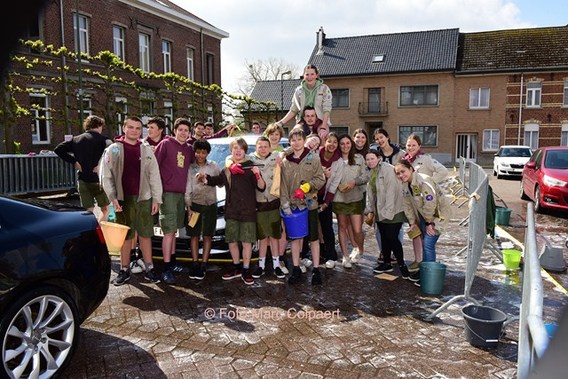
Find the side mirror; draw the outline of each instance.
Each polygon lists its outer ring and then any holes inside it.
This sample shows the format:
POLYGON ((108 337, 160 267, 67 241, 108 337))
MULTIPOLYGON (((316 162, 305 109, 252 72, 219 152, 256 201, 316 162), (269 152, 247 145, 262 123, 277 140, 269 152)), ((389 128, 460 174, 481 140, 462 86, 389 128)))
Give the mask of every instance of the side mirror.
POLYGON ((530 161, 525 164, 525 167, 532 169, 535 169, 536 167, 536 162, 534 161, 530 161))

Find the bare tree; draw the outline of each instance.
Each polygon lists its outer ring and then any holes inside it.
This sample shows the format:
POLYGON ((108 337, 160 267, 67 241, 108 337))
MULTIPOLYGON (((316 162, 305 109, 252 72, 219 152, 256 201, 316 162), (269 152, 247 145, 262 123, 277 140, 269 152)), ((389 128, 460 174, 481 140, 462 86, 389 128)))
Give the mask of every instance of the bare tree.
POLYGON ((300 70, 297 65, 285 61, 281 58, 276 58, 272 57, 265 60, 259 60, 252 62, 245 60, 244 73, 240 79, 238 85, 239 92, 248 96, 252 91, 255 85, 258 81, 273 80, 280 80, 283 74, 287 74, 286 79, 295 78, 299 77, 300 70))

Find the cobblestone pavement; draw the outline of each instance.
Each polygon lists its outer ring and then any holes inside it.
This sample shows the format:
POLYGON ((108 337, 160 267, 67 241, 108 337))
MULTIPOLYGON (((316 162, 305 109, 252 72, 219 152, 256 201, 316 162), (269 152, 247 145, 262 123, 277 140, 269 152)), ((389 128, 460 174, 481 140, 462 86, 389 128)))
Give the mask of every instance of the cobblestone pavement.
MULTIPOLYGON (((310 285, 311 272, 306 273, 301 284, 291 285, 268 272, 249 287, 240 280, 222 281, 221 274, 230 267, 223 264, 211 267, 203 281, 198 282, 178 273, 176 285, 151 284, 135 273, 127 284, 120 287, 111 286, 106 300, 81 327, 81 342, 73 361, 65 373, 66 378, 252 378, 256 377, 349 378, 516 378, 518 322, 507 324, 496 348, 478 348, 470 345, 464 334, 464 322, 461 309, 466 303, 457 302, 428 323, 424 318, 444 303, 464 291, 465 254, 455 255, 467 243, 467 228, 457 224, 468 210, 457 209, 448 231, 438 242, 438 260, 448 264, 443 293, 439 296, 425 295, 409 281, 401 279, 395 265, 395 281, 375 278, 371 269, 376 266, 377 248, 373 231, 367 228, 365 253, 359 264, 351 268, 323 269, 323 286, 310 285)), ((519 272, 507 273, 495 256, 486 250, 483 254, 470 295, 485 305, 497 308, 512 316, 519 316, 521 278, 519 272)), ((568 298, 545 280, 545 322, 554 322, 559 319, 568 298)), ((405 242, 405 258, 412 262, 412 247, 405 242)), ((113 271, 118 272, 118 259, 113 258, 113 271)))

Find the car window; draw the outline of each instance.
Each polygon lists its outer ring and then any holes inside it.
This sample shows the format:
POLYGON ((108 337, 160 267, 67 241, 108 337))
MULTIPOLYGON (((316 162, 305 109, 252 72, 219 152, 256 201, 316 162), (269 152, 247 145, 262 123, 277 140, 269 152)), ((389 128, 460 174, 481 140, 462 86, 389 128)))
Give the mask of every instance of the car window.
POLYGON ((544 164, 545 167, 555 169, 564 169, 568 168, 568 152, 564 151, 555 150, 551 150, 547 152, 544 164))

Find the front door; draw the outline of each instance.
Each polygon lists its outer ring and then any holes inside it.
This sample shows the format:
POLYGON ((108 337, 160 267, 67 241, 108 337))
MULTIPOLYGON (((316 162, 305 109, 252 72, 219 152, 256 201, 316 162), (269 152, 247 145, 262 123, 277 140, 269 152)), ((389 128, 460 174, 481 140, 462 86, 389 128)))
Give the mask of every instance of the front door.
POLYGON ((466 159, 466 161, 476 162, 477 156, 477 134, 457 134, 456 147, 456 154, 455 161, 457 162, 462 157, 466 159))

